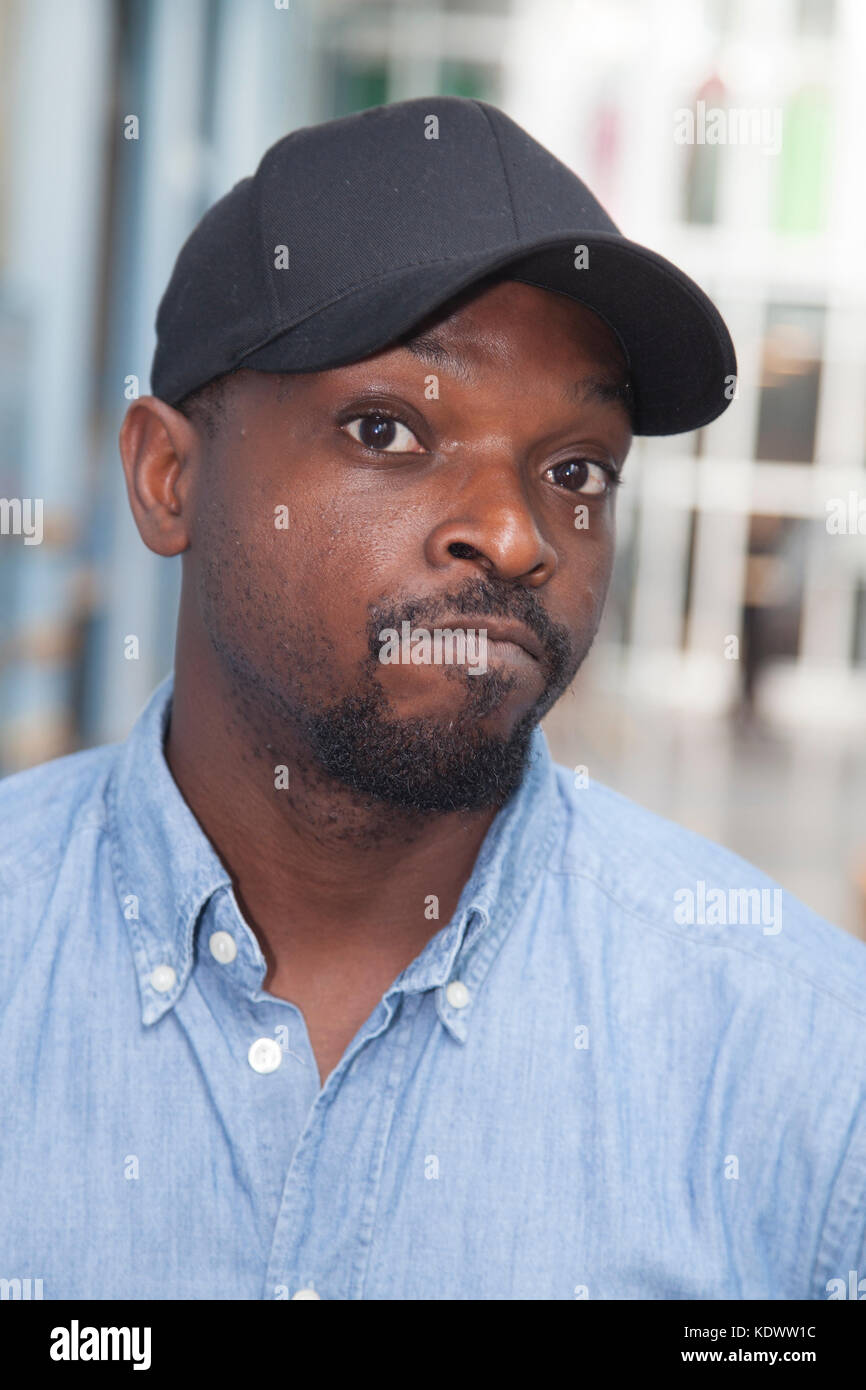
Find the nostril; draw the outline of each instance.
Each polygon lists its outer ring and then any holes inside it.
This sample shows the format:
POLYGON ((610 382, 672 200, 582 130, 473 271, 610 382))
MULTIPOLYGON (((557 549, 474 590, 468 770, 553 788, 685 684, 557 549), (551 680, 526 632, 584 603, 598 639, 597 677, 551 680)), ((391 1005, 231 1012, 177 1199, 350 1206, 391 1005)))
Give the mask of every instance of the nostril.
POLYGON ((454 542, 448 545, 449 553, 456 558, 463 558, 470 559, 475 557, 481 552, 467 543, 459 542, 454 542))

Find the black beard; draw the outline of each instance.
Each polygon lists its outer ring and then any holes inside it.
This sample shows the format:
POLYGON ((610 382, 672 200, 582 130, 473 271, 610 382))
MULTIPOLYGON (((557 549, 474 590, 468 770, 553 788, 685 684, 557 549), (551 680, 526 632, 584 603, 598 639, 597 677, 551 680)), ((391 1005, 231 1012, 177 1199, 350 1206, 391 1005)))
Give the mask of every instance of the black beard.
POLYGON ((434 719, 397 719, 389 715, 387 702, 379 689, 362 696, 350 696, 310 719, 305 728, 313 760, 321 770, 362 797, 414 812, 446 812, 480 810, 502 805, 519 785, 525 769, 532 731, 538 721, 534 708, 521 717, 508 738, 484 733, 475 718, 464 714, 445 725, 434 719))
MULTIPOLYGON (((318 774, 350 791, 368 807, 429 814, 496 809, 505 803, 524 777, 533 729, 565 691, 590 648, 601 609, 576 639, 566 627, 554 624, 533 592, 479 579, 435 602, 406 595, 369 609, 367 659, 361 663, 354 690, 330 704, 314 691, 328 687, 331 642, 314 631, 294 627, 280 648, 308 653, 305 663, 290 661, 285 669, 258 660, 247 651, 248 633, 261 626, 260 609, 251 604, 243 570, 255 571, 242 546, 232 551, 236 569, 229 585, 225 566, 215 562, 203 570, 201 602, 205 626, 229 683, 236 719, 253 737, 253 757, 293 762, 281 752, 287 733, 299 746, 299 760, 316 780, 318 774), (465 696, 453 718, 396 718, 380 681, 379 632, 387 627, 399 630, 402 621, 428 626, 442 615, 501 616, 523 620, 537 635, 543 648, 543 693, 515 723, 508 736, 488 733, 481 726, 483 717, 496 709, 515 683, 514 676, 497 669, 471 675, 464 666, 442 666, 443 678, 463 685, 465 696)), ((219 556, 229 541, 218 535, 212 551, 219 556)), ((278 608, 280 595, 265 596, 278 608)))
MULTIPOLYGON (((360 796, 410 812, 443 813, 500 808, 519 786, 525 773, 533 730, 568 686, 588 649, 576 654, 568 632, 549 623, 531 604, 532 626, 544 642, 545 687, 543 693, 516 723, 508 737, 483 731, 479 720, 496 708, 515 684, 514 677, 494 670, 473 674, 458 666, 443 667, 443 676, 463 684, 467 698, 459 713, 446 723, 434 718, 395 718, 375 674, 378 669, 379 633, 384 627, 399 630, 401 620, 416 621, 421 606, 412 602, 373 608, 368 625, 369 658, 361 693, 355 693, 318 712, 307 711, 302 722, 310 753, 319 769, 360 796)), ((504 608, 501 594, 482 580, 464 591, 457 602, 441 602, 440 612, 506 615, 527 619, 528 611, 516 612, 514 595, 504 608)), ((424 625, 430 624, 429 603, 425 606, 424 625)))

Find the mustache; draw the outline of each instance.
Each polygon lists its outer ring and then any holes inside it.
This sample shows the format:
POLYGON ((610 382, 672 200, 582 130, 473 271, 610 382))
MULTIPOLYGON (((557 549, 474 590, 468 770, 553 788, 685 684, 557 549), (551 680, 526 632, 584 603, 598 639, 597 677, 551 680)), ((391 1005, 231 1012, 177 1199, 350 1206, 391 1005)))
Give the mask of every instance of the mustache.
POLYGON ((549 677, 554 679, 569 668, 574 659, 575 649, 570 630, 563 625, 554 623, 536 595, 525 588, 517 589, 478 578, 458 589, 433 596, 401 596, 391 603, 370 604, 367 631, 370 656, 378 661, 379 633, 383 627, 399 629, 401 622, 407 621, 414 626, 435 626, 441 616, 473 618, 506 618, 524 623, 539 640, 545 655, 545 666, 549 677))

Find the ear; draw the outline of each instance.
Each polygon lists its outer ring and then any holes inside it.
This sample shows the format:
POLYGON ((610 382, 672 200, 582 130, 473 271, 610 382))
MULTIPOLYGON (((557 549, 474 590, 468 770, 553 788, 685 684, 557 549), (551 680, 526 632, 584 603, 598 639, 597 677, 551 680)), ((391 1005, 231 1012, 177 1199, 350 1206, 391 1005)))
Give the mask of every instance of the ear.
POLYGON ((200 446, 195 428, 182 414, 153 396, 142 396, 129 406, 121 426, 119 444, 131 509, 142 540, 155 553, 166 556, 178 555, 189 547, 189 511, 192 476, 200 457, 200 446))

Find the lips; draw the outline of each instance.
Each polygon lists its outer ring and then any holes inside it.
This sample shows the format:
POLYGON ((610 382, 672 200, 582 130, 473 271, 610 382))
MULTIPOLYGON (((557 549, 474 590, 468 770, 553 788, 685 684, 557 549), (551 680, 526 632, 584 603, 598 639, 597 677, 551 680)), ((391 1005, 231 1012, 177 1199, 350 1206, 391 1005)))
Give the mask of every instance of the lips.
POLYGON ((463 614, 460 619, 440 620, 440 626, 457 627, 466 627, 471 625, 477 631, 486 631, 487 641, 496 641, 511 642, 520 647, 541 664, 544 659, 544 649, 535 634, 526 626, 516 621, 474 615, 470 618, 463 614))

